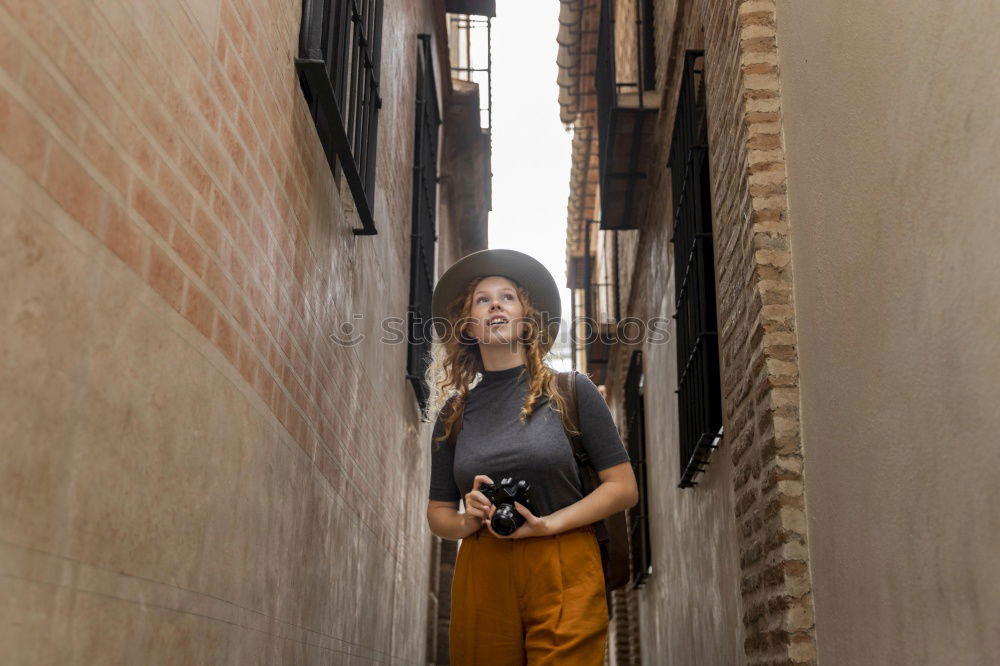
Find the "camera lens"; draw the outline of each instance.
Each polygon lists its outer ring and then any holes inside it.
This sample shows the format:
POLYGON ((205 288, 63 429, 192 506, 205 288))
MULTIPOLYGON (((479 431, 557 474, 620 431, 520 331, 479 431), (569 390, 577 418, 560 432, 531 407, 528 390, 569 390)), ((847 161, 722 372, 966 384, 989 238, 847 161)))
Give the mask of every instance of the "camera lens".
POLYGON ((504 504, 495 512, 491 521, 491 525, 494 531, 503 536, 508 536, 514 532, 518 526, 512 514, 514 513, 512 505, 504 504))

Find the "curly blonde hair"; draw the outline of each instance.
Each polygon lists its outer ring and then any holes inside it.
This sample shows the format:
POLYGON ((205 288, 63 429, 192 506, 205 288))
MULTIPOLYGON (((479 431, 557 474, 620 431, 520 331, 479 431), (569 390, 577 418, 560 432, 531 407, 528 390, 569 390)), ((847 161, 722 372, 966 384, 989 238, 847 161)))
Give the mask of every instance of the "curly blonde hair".
MULTIPOLYGON (((424 417, 425 421, 434 421, 443 414, 443 434, 435 440, 439 443, 448 440, 458 421, 463 418, 466 400, 484 366, 478 342, 468 334, 474 291, 484 276, 471 280, 465 291, 450 303, 447 309, 449 328, 456 335, 448 335, 444 342, 436 339, 432 342, 425 379, 430 392, 424 417)), ((556 380, 557 373, 544 362, 543 346, 551 332, 544 327, 541 314, 533 305, 527 289, 511 279, 523 309, 527 330, 518 336, 517 343, 525 348, 526 366, 529 382, 527 394, 519 414, 520 423, 526 423, 543 394, 547 396, 550 408, 562 417, 568 406, 567 399, 558 388, 556 380)))

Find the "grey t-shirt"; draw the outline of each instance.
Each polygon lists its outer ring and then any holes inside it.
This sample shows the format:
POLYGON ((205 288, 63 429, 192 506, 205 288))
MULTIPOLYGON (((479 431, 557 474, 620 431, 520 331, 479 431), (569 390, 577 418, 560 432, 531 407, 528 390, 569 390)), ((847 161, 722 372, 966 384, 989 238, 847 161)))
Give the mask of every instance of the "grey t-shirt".
MULTIPOLYGON (((443 417, 439 415, 434 427, 431 441, 432 459, 429 500, 458 501, 471 491, 475 475, 484 474, 499 483, 503 477, 529 481, 535 516, 548 515, 583 498, 576 462, 558 414, 549 408, 547 396, 541 396, 526 424, 519 423, 518 416, 527 394, 528 382, 526 366, 522 364, 510 369, 484 372, 482 381, 470 390, 465 406, 464 421, 454 450, 446 440, 439 443, 433 440, 443 434, 443 417)), ((587 375, 578 372, 576 380, 579 419, 583 446, 598 471, 630 460, 603 396, 587 375)))

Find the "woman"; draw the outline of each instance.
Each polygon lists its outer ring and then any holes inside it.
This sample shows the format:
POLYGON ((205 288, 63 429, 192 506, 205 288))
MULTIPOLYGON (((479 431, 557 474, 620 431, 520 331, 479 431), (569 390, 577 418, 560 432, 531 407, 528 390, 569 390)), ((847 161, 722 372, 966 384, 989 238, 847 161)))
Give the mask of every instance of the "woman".
POLYGON ((603 664, 608 621, 600 554, 592 524, 637 503, 636 483, 628 457, 603 397, 588 376, 576 374, 579 421, 583 444, 602 482, 587 497, 582 496, 576 464, 560 418, 567 402, 557 389, 554 372, 542 362, 558 331, 561 295, 551 275, 535 258, 512 250, 485 250, 465 256, 445 272, 434 289, 432 307, 438 334, 426 380, 432 391, 431 410, 438 410, 432 441, 432 468, 427 516, 431 532, 443 538, 462 541, 455 565, 450 632, 451 663, 463 666, 471 664, 603 664), (529 482, 532 511, 519 502, 515 505, 525 523, 508 536, 498 535, 490 521, 497 509, 479 489, 485 483, 499 482, 504 476, 529 482), (454 447, 448 438, 459 425, 454 447))

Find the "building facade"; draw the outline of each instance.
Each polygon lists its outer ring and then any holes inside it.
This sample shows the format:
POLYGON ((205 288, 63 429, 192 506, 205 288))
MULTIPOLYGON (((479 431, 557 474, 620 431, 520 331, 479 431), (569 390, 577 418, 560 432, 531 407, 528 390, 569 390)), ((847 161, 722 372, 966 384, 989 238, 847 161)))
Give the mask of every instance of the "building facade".
POLYGON ((451 70, 462 65, 448 36, 460 33, 448 11, 478 11, 445 1, 250 3, 241 0, 43 3, 0 1, 0 217, 4 380, 0 386, 0 639, 6 664, 174 663, 421 663, 427 660, 429 618, 437 612, 436 555, 418 496, 429 467, 429 426, 421 421, 421 341, 408 326, 429 311, 429 292, 439 268, 485 245, 489 196, 489 141, 480 118, 484 91, 451 70))
POLYGON ((995 340, 998 231, 995 213, 1000 127, 992 110, 1000 96, 992 68, 1000 52, 991 32, 999 16, 986 2, 946 8, 890 2, 873 9, 860 3, 686 0, 561 0, 558 65, 562 119, 574 134, 567 239, 567 273, 576 315, 589 323, 577 328, 576 365, 603 386, 633 457, 642 495, 632 520, 633 586, 616 594, 609 661, 620 664, 987 664, 1000 646, 1000 580, 989 561, 1000 545, 989 505, 1000 478, 990 460, 1000 359, 995 340), (634 336, 628 326, 666 321, 668 336, 634 336))

